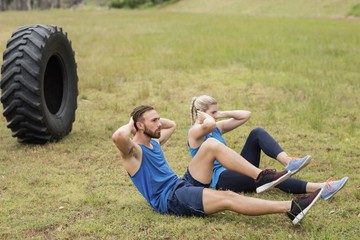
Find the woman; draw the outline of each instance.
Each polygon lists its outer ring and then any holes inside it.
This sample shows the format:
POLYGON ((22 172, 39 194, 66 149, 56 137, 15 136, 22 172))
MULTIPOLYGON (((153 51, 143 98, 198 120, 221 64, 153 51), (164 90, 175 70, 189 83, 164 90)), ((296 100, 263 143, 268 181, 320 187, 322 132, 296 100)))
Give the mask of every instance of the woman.
MULTIPOLYGON (((191 114, 192 126, 189 130, 188 135, 188 146, 192 157, 195 156, 201 144, 208 138, 214 138, 226 145, 226 142, 222 135, 244 124, 251 117, 251 112, 245 110, 219 111, 217 102, 212 96, 203 95, 198 97, 193 97, 191 105, 191 114), (215 121, 220 118, 224 118, 223 120, 215 121)), ((299 170, 307 165, 311 161, 311 156, 306 156, 300 159, 289 157, 287 154, 274 139, 271 135, 261 128, 255 128, 250 133, 240 154, 251 163, 259 168, 261 151, 270 157, 278 161, 290 171, 294 174, 299 170)), ((255 187, 254 180, 241 174, 228 170, 217 162, 214 164, 212 180, 209 186, 218 189, 230 190, 238 192, 251 192, 255 191, 255 187)), ((294 178, 289 178, 275 187, 283 191, 296 194, 313 192, 322 187, 326 184, 327 186, 321 196, 324 199, 329 199, 344 186, 349 177, 345 177, 337 181, 328 181, 325 183, 316 183, 308 182, 294 178)))

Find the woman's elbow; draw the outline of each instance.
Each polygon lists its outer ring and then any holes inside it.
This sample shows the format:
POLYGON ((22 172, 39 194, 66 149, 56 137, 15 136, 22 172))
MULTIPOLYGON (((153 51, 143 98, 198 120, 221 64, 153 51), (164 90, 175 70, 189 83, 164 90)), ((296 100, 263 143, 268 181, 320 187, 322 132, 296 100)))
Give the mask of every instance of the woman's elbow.
POLYGON ((214 131, 216 128, 216 123, 214 120, 213 122, 209 122, 207 123, 203 126, 205 130, 205 132, 209 132, 209 133, 214 131))

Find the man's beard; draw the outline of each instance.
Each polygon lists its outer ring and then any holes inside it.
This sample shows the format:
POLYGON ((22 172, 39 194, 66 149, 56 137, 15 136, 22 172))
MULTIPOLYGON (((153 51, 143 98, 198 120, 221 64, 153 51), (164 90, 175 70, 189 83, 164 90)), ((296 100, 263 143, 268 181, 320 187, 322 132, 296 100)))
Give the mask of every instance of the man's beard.
POLYGON ((160 138, 161 134, 161 132, 157 133, 156 132, 152 132, 146 128, 146 125, 145 127, 144 134, 150 138, 154 138, 156 139, 160 138))

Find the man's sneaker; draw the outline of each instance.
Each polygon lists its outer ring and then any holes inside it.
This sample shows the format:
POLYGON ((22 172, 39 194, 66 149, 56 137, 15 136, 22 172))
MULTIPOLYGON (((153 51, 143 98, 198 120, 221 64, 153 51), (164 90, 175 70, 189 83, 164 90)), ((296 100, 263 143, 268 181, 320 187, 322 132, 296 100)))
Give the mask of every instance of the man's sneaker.
POLYGON ((319 189, 313 193, 309 195, 300 195, 293 199, 290 212, 287 213, 288 217, 289 217, 294 225, 300 222, 314 204, 320 197, 324 189, 324 187, 319 189))
POLYGON ((304 157, 299 159, 294 159, 290 160, 288 164, 285 169, 291 172, 291 175, 293 175, 303 168, 309 164, 311 160, 311 156, 309 155, 308 155, 304 157))
POLYGON ((285 170, 281 172, 276 172, 275 170, 271 169, 266 169, 261 172, 255 181, 256 189, 256 193, 260 193, 282 182, 287 179, 292 175, 289 171, 285 170))
POLYGON ((323 193, 321 194, 321 198, 325 200, 326 200, 332 197, 333 196, 340 190, 344 187, 349 178, 347 176, 337 181, 327 181, 325 186, 324 189, 323 193))

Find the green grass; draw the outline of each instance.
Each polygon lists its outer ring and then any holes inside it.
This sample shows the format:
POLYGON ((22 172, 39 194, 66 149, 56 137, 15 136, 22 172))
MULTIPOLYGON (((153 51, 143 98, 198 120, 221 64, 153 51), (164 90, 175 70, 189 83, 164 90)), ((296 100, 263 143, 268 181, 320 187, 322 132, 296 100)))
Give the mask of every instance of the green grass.
MULTIPOLYGON (((79 85, 78 109, 72 133, 59 142, 42 146, 18 144, 12 136, 4 117, 0 118, 0 239, 268 239, 356 239, 360 234, 359 222, 360 206, 359 178, 360 164, 359 112, 360 94, 360 32, 358 19, 333 18, 333 13, 314 18, 312 13, 289 17, 284 14, 234 14, 235 5, 218 8, 210 4, 202 11, 190 11, 182 7, 190 1, 181 1, 177 5, 154 11, 122 11, 99 9, 20 12, 1 12, 0 17, 0 51, 5 51, 6 42, 19 26, 40 23, 62 26, 72 41, 78 65, 79 85), (284 215, 249 217, 227 212, 203 218, 164 216, 154 212, 136 190, 122 167, 121 159, 111 140, 112 133, 120 126, 127 123, 132 108, 143 103, 154 105, 162 116, 176 120, 178 127, 172 138, 163 148, 170 165, 179 176, 183 174, 190 159, 185 140, 190 121, 189 108, 191 96, 210 93, 220 101, 222 109, 247 109, 252 111, 252 119, 242 127, 226 136, 229 146, 239 151, 249 131, 258 126, 266 128, 280 143, 290 155, 312 154, 314 161, 297 177, 310 181, 324 181, 329 177, 339 178, 347 174, 351 178, 345 188, 330 201, 319 201, 299 227, 294 227, 284 215)), ((261 195, 246 194, 267 199, 287 200, 294 197, 274 189, 261 195)), ((279 164, 264 156, 262 166, 281 168, 279 164)), ((345 16, 352 4, 338 7, 335 15, 345 16)), ((194 8, 201 1, 192 2, 194 8)), ((326 1, 330 5, 336 1, 326 1)))
POLYGON ((188 0, 180 0, 174 7, 170 6, 167 10, 171 11, 173 10, 177 12, 181 11, 185 12, 202 13, 216 15, 243 14, 241 15, 264 16, 275 16, 298 17, 310 17, 314 18, 323 17, 327 17, 336 18, 345 16, 354 5, 359 4, 359 0, 325 0, 327 1, 319 0, 299 0, 295 1, 283 0, 269 0, 267 1, 261 0, 188 0))

